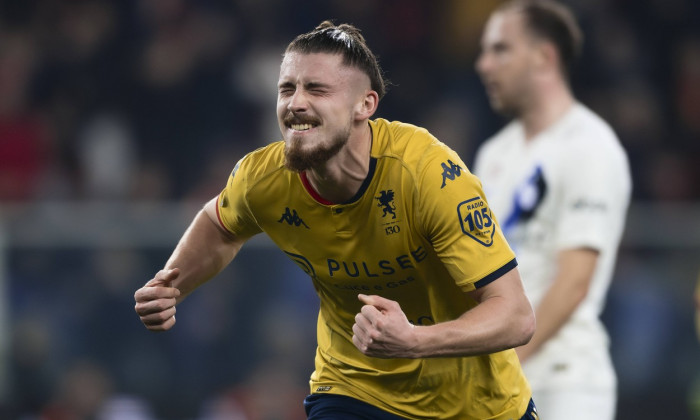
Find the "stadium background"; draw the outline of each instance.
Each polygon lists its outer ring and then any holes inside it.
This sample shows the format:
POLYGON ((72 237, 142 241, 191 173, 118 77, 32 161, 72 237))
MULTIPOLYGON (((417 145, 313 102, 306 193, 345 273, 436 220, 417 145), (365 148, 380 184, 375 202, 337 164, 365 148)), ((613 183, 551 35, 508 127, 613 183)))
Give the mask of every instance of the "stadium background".
MULTIPOLYGON (((147 333, 133 312, 133 292, 160 267, 200 204, 221 189, 233 165, 245 152, 279 138, 274 109, 280 56, 288 41, 327 18, 359 25, 393 84, 377 115, 425 126, 471 163, 475 147, 504 123, 491 112, 473 67, 481 30, 489 12, 501 2, 493 0, 315 0, 292 2, 277 0, 1 0, 0 5, 0 419, 302 419, 301 406, 313 360, 316 298, 307 277, 263 238, 256 239, 224 273, 181 305, 175 330, 164 334, 147 333)), ((693 293, 700 265, 700 3, 690 0, 569 0, 587 34, 583 57, 572 82, 577 96, 613 124, 631 158, 634 181, 633 205, 604 319, 611 332, 611 344, 620 382, 619 419, 691 419, 699 402, 700 353, 695 332, 693 293)))

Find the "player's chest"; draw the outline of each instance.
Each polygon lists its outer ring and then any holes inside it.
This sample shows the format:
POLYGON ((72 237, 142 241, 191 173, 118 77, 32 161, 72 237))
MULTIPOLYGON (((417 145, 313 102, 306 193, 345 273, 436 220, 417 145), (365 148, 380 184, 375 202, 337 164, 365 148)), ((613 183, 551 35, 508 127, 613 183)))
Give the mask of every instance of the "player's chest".
POLYGON ((264 220, 258 221, 269 236, 286 254, 312 276, 331 279, 341 287, 373 287, 382 282, 400 282, 412 277, 415 270, 428 256, 428 247, 414 224, 412 197, 402 197, 402 188, 381 187, 366 190, 362 198, 350 204, 336 205, 321 205, 309 199, 298 199, 303 196, 290 195, 288 201, 275 200, 275 207, 259 213, 264 220))
POLYGON ((286 200, 282 199, 273 200, 257 211, 259 224, 272 239, 299 244, 317 245, 341 241, 354 243, 359 242, 368 246, 385 244, 394 241, 399 241, 410 233, 412 205, 401 197, 401 190, 385 187, 366 191, 362 198, 350 204, 322 205, 305 195, 305 190, 288 195, 286 200))

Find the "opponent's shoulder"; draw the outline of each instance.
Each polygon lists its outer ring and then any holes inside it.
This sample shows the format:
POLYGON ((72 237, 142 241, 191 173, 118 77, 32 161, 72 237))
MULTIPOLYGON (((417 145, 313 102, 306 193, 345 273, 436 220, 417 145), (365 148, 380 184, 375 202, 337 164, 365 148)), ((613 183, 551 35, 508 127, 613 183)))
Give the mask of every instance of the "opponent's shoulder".
POLYGON ((620 146, 620 142, 616 134, 609 123, 591 109, 580 103, 576 103, 570 114, 566 124, 567 137, 576 142, 584 142, 589 146, 608 147, 615 148, 620 146))
POLYGON ((599 161, 608 160, 615 162, 627 161, 626 152, 614 130, 607 121, 583 104, 576 103, 573 108, 562 133, 562 137, 568 141, 567 147, 573 159, 581 160, 587 155, 599 161))

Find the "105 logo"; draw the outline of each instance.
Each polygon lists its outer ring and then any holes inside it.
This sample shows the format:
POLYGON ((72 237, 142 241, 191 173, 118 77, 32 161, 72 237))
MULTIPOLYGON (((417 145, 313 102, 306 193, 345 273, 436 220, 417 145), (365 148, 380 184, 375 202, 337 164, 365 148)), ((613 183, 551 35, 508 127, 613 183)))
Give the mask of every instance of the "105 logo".
POLYGON ((495 226, 491 212, 484 199, 478 196, 462 202, 458 205, 457 210, 461 228, 464 233, 481 244, 488 247, 492 244, 495 231, 495 226))

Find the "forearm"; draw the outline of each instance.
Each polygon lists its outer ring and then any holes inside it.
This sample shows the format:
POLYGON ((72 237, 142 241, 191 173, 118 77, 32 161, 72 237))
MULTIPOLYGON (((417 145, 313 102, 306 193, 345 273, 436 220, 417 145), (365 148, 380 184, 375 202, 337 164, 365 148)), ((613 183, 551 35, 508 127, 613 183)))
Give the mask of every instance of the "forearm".
POLYGON ((198 213, 184 234, 165 265, 164 269, 173 269, 177 267, 180 271, 180 275, 170 285, 179 289, 181 294, 178 298, 178 303, 199 286, 215 276, 230 263, 242 246, 243 242, 224 232, 207 212, 212 203, 208 203, 206 207, 198 213))
POLYGON ((417 345, 415 349, 417 357, 438 357, 471 356, 497 352, 525 344, 530 338, 534 330, 534 317, 528 303, 529 310, 523 306, 521 310, 512 311, 507 309, 508 304, 504 299, 496 297, 485 301, 455 320, 430 326, 415 327, 415 332, 417 345))
POLYGON ((524 361, 539 350, 546 342, 556 335, 561 328, 566 324, 586 296, 590 285, 597 259, 597 252, 589 249, 576 249, 561 252, 558 259, 558 268, 551 286, 537 306, 536 310, 537 324, 537 329, 531 341, 526 345, 517 349, 519 357, 524 361))
POLYGON ((417 357, 469 356, 495 352, 523 345, 531 338, 535 328, 535 318, 531 305, 524 292, 518 270, 513 269, 482 289, 471 293, 479 304, 454 320, 430 326, 414 328, 417 357))
POLYGON ((544 344, 553 337, 570 318, 585 295, 585 293, 577 292, 579 293, 571 292, 560 286, 561 283, 557 283, 549 290, 536 309, 537 329, 530 342, 526 345, 518 349, 518 356, 524 361, 539 350, 544 344))

